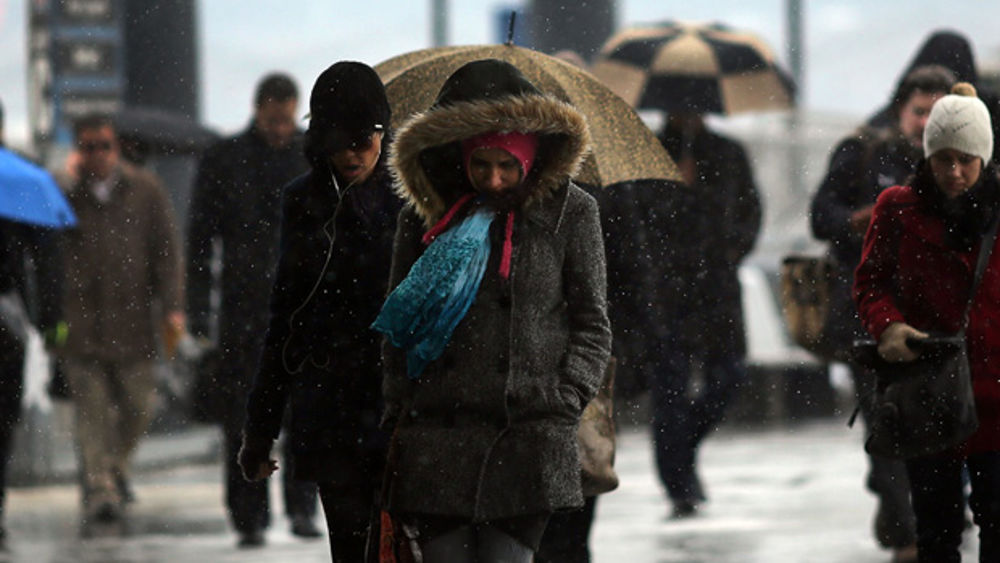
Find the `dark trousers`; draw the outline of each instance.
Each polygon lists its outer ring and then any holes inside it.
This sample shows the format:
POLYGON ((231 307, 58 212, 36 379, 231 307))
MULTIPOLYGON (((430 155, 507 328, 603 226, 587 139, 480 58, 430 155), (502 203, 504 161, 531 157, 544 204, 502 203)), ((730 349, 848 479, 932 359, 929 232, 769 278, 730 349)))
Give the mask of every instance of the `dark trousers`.
POLYGON ((553 513, 550 517, 535 558, 535 563, 590 563, 589 537, 595 514, 597 497, 586 497, 584 506, 577 510, 553 513))
POLYGON ((465 525, 425 542, 421 546, 423 560, 427 563, 533 563, 533 550, 501 529, 486 523, 465 525))
MULTIPOLYGON (((916 523, 910 499, 910 485, 904 461, 868 455, 869 469, 867 480, 867 488, 879 498, 875 524, 875 536, 880 545, 887 548, 900 548, 916 543, 916 523)), ((851 365, 855 391, 863 422, 867 426, 871 418, 872 398, 875 391, 875 375, 865 371, 861 366, 851 365)))
POLYGON ((1000 451, 970 455, 964 460, 950 453, 913 459, 906 462, 910 481, 913 506, 916 515, 919 561, 923 563, 961 563, 960 547, 964 525, 965 506, 963 468, 967 465, 972 491, 969 501, 976 525, 980 527, 980 545, 979 562, 994 563, 1000 560, 1000 451))
POLYGON ((651 406, 653 417, 652 428, 656 462, 660 478, 672 500, 695 502, 706 499, 696 471, 698 449, 702 441, 723 419, 727 406, 736 396, 746 377, 745 365, 741 358, 707 354, 703 361, 702 380, 698 386, 692 386, 694 362, 686 351, 678 347, 671 349, 668 342, 659 352, 659 361, 651 367, 651 406))
MULTIPOLYGON (((267 528, 270 523, 268 480, 248 481, 242 475, 237 459, 242 440, 243 414, 235 414, 227 417, 223 425, 224 465, 226 484, 225 498, 231 522, 237 531, 243 533, 267 528)), ((283 440, 282 487, 286 511, 289 517, 301 516, 314 517, 316 510, 316 501, 317 495, 315 483, 295 480, 293 462, 289 440, 283 440)), ((246 401, 237 403, 242 405, 246 401)))
POLYGON ((320 499, 327 524, 332 559, 333 563, 355 563, 365 561, 364 557, 368 531, 369 519, 372 515, 373 506, 376 499, 377 485, 371 478, 358 471, 357 479, 338 483, 322 482, 318 484, 320 499))
POLYGON ((24 359, 23 350, 15 348, 0 349, 0 539, 5 535, 3 523, 5 500, 6 478, 7 465, 12 453, 14 429, 19 420, 21 408, 21 400, 23 392, 23 363, 24 359))

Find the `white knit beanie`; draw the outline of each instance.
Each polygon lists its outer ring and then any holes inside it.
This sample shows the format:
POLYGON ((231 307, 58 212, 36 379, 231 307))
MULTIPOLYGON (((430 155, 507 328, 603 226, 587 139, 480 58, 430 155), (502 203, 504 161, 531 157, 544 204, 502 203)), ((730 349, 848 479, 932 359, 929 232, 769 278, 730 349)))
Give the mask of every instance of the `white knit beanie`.
POLYGON ((982 158, 984 164, 989 163, 993 150, 993 135, 989 111, 981 100, 977 97, 976 90, 971 84, 960 82, 953 86, 952 93, 941 98, 934 103, 924 130, 923 139, 924 156, 929 157, 939 150, 952 149, 982 158))

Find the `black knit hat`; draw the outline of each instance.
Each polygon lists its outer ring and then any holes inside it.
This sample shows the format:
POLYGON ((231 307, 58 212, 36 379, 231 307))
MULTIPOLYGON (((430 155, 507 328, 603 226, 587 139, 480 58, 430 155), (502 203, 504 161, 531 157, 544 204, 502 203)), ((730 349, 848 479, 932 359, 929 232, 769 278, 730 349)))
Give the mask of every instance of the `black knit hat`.
POLYGON ((323 166, 331 144, 339 145, 361 139, 378 130, 388 132, 391 113, 383 84, 375 71, 366 64, 350 61, 343 61, 331 65, 317 79, 310 95, 310 123, 305 135, 304 154, 314 169, 323 166))
POLYGON ((343 61, 331 65, 317 79, 310 96, 310 130, 339 130, 345 133, 361 133, 388 128, 391 112, 382 81, 371 67, 359 62, 343 61))

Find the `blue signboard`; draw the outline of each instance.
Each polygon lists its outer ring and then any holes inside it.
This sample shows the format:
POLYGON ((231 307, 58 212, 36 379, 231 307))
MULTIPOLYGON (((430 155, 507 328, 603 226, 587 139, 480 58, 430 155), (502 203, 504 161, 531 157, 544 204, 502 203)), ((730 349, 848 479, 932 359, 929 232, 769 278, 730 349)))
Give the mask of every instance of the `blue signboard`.
POLYGON ((77 117, 90 112, 114 113, 120 108, 124 82, 124 59, 122 20, 122 0, 35 0, 31 7, 31 66, 33 95, 41 96, 39 108, 32 112, 35 141, 45 140, 59 144, 69 144, 72 139, 72 123, 77 117))

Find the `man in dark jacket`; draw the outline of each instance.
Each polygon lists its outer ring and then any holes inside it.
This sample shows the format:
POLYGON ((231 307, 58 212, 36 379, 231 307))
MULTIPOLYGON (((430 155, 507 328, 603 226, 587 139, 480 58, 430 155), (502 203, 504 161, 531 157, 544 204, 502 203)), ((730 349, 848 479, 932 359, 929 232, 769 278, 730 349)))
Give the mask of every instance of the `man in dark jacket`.
MULTIPOLYGON (((270 519, 267 482, 246 482, 236 462, 241 440, 247 394, 252 381, 268 320, 266 304, 274 278, 280 237, 282 187, 307 168, 302 153, 302 134, 294 125, 299 96, 294 82, 283 73, 263 77, 256 90, 253 121, 245 131, 210 148, 202 158, 193 192, 187 233, 188 285, 187 292, 191 331, 197 338, 211 335, 211 292, 215 287, 221 295, 218 318, 219 373, 215 374, 215 385, 224 386, 222 412, 215 413, 222 423, 224 438, 227 507, 241 547, 261 546, 270 519), (213 276, 213 262, 222 260, 218 280, 213 276)), ((313 521, 316 509, 316 485, 293 480, 291 470, 283 472, 283 490, 292 533, 302 537, 320 537, 313 521)))
MULTIPOLYGON (((849 361, 852 342, 857 338, 866 338, 850 294, 855 268, 860 260, 863 238, 869 224, 876 198, 885 189, 906 183, 922 155, 922 138, 925 125, 935 100, 947 94, 956 77, 948 68, 930 64, 910 71, 900 82, 889 106, 892 120, 874 119, 841 142, 834 151, 827 173, 812 201, 810 219, 814 237, 830 243, 829 253, 834 264, 830 316, 825 331, 832 358, 849 361)), ((904 463, 869 455, 868 488, 879 497, 874 527, 877 541, 884 547, 895 551, 897 561, 912 560, 911 553, 915 552, 916 525, 909 497, 909 487, 904 463)), ((852 372, 863 420, 867 423, 871 415, 869 398, 874 390, 874 376, 858 365, 851 364, 852 372)))
POLYGON ((674 517, 690 516, 706 498, 696 470, 697 451, 701 442, 717 425, 745 378, 745 339, 738 271, 740 264, 753 247, 761 225, 761 203, 746 154, 738 143, 708 130, 701 115, 672 113, 659 138, 678 166, 688 187, 694 191, 692 213, 679 218, 696 236, 692 269, 676 273, 686 282, 683 303, 675 318, 669 320, 668 337, 654 341, 653 355, 658 360, 652 375, 652 393, 656 455, 660 476, 672 501, 674 517), (701 385, 691 385, 700 371, 701 385))

